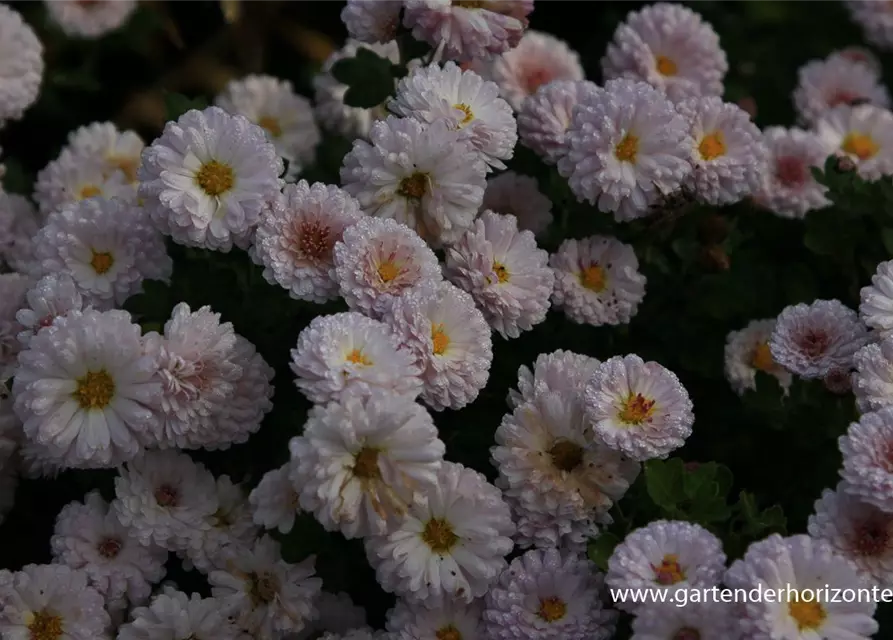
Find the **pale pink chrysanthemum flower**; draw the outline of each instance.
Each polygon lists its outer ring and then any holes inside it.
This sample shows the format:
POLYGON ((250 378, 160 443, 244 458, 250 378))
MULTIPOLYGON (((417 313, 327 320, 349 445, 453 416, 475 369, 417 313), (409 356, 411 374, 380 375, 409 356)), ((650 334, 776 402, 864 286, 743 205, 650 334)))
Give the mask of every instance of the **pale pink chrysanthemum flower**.
POLYGON ((437 257, 431 249, 415 231, 392 219, 367 217, 347 229, 334 249, 334 278, 342 296, 350 308, 361 312, 370 317, 378 318, 395 298, 417 288, 442 281, 443 277, 437 257))
POLYGON ((319 183, 310 184, 302 180, 296 184, 287 184, 282 193, 268 204, 255 233, 250 253, 255 261, 264 267, 263 276, 270 284, 277 284, 285 288, 294 299, 319 303, 338 298, 338 284, 333 277, 333 248, 347 228, 363 216, 355 199, 338 187, 319 183))
POLYGON ((846 434, 837 439, 843 460, 842 468, 840 472, 841 477, 847 484, 847 492, 887 513, 893 513, 893 407, 888 407, 878 411, 862 415, 858 422, 853 422, 849 427, 846 434))
POLYGON ((567 131, 571 124, 573 111, 584 88, 597 88, 594 83, 584 80, 578 81, 556 80, 540 87, 523 102, 517 117, 520 142, 538 154, 546 164, 555 165, 567 152, 567 131))
POLYGON ((16 273, 5 273, 0 275, 0 396, 8 392, 8 380, 16 375, 18 365, 17 358, 23 346, 18 337, 25 327, 18 321, 17 314, 22 307, 26 306, 27 294, 34 283, 34 279, 28 276, 16 273))
POLYGON ((853 360, 853 367, 855 371, 851 375, 852 387, 856 400, 856 404, 860 412, 865 413, 878 410, 893 405, 893 339, 887 337, 875 343, 868 344, 855 353, 853 360))
POLYGON ((237 333, 233 362, 241 369, 242 374, 236 381, 233 395, 229 400, 223 412, 218 415, 216 436, 204 442, 203 447, 210 450, 227 449, 232 444, 240 444, 246 442, 252 434, 259 430, 265 415, 273 409, 272 399, 274 391, 272 382, 276 372, 257 350, 254 344, 237 333))
POLYGON ((16 313, 16 319, 22 328, 17 337, 19 341, 26 348, 35 334, 43 328, 52 325, 56 318, 64 315, 70 311, 81 311, 83 306, 82 298, 73 279, 66 273, 58 273, 45 276, 36 282, 27 292, 24 305, 16 313))
POLYGON ((860 292, 859 316, 866 326, 878 332, 881 338, 893 337, 893 260, 879 263, 875 273, 871 278, 871 284, 862 288, 860 292))
POLYGON ((299 495, 295 490, 289 478, 292 463, 287 463, 282 466, 265 473, 258 484, 249 495, 249 500, 252 510, 252 516, 255 523, 268 529, 277 529, 281 534, 286 534, 293 528, 296 515, 299 508, 299 495))
POLYGON ((874 182, 884 176, 893 175, 893 112, 866 103, 854 106, 838 106, 825 113, 815 125, 815 131, 824 145, 828 155, 834 154, 852 160, 860 177, 874 182))
POLYGON ((867 48, 859 46, 848 46, 832 54, 832 56, 839 56, 851 61, 863 64, 876 74, 881 76, 882 68, 880 61, 876 55, 867 48))
POLYGON ((726 377, 735 392, 740 395, 750 390, 756 390, 756 378, 758 371, 775 377, 783 390, 787 391, 792 381, 792 374, 774 360, 769 347, 769 341, 776 325, 776 319, 752 320, 742 330, 729 332, 726 340, 724 366, 726 377))
POLYGON ((866 103, 886 108, 890 107, 890 96, 879 75, 863 63, 851 60, 839 54, 833 54, 826 59, 811 61, 798 70, 798 85, 793 94, 794 106, 801 121, 807 125, 813 125, 830 110, 840 105, 851 105, 866 103))
POLYGON ((823 377, 832 371, 851 368, 854 354, 869 341, 870 337, 867 330, 860 322, 857 314, 837 300, 817 300, 811 304, 802 303, 786 307, 779 316, 769 343, 771 355, 776 362, 793 373, 807 379, 823 377))
POLYGON ((520 111, 524 100, 535 93, 540 87, 554 81, 584 81, 584 72, 577 52, 571 49, 565 41, 543 32, 528 30, 517 46, 491 61, 486 68, 486 77, 497 84, 501 95, 512 107, 515 111, 520 111))
POLYGON ((723 102, 720 97, 689 98, 676 104, 677 110, 688 120, 694 145, 691 151, 692 172, 686 180, 686 186, 700 202, 715 205, 725 205, 732 204, 757 192, 767 171, 768 151, 761 132, 751 120, 749 114, 735 104, 723 102))
POLYGON ((728 69, 727 57, 720 46, 718 34, 699 14, 679 4, 658 3, 628 14, 625 22, 619 25, 602 61, 603 76, 608 80, 621 77, 645 82, 666 93, 672 101, 698 96, 720 96, 723 91, 723 79, 728 69))
POLYGON ((651 215, 653 206, 682 187, 692 170, 690 159, 693 146, 688 123, 665 96, 648 84, 626 79, 608 81, 603 89, 586 86, 581 88, 566 139, 568 152, 558 161, 558 172, 567 179, 579 202, 587 201, 604 213, 613 213, 618 223, 651 215))
POLYGON ((395 39, 400 22, 400 13, 403 7, 403 0, 347 0, 346 5, 342 10, 340 15, 351 38, 364 43, 385 43, 395 39))
POLYGON ((325 403, 340 399, 345 392, 371 393, 373 389, 383 389, 414 399, 421 391, 420 368, 415 362, 415 354, 402 346, 400 338, 385 324, 356 312, 347 312, 324 316, 318 316, 299 334, 296 348, 291 351, 291 369, 296 375, 295 384, 312 403, 325 403))
POLYGON ((517 126, 510 105, 499 96, 499 89, 495 83, 485 80, 472 70, 464 70, 449 60, 442 67, 436 64, 420 67, 411 72, 399 82, 395 96, 388 104, 389 109, 399 116, 413 118, 424 123, 430 123, 440 120, 447 122, 451 129, 459 131, 461 138, 470 142, 490 168, 505 169, 503 161, 511 159, 517 139, 517 126))
POLYGON ((533 10, 533 0, 489 0, 470 2, 443 0, 406 0, 403 23, 417 39, 426 41, 434 48, 442 47, 443 57, 448 60, 469 61, 480 58, 485 59, 505 52, 517 46, 528 24, 528 16, 533 10))
POLYGON ((70 36, 88 39, 96 39, 123 26, 128 20, 137 7, 137 0, 90 0, 86 2, 75 0, 47 0, 45 3, 49 17, 66 34, 70 36))
POLYGON ((591 236, 580 240, 572 239, 565 240, 550 258, 550 265, 556 275, 552 302, 576 323, 598 326, 606 324, 613 325, 628 323, 635 314, 645 294, 646 277, 638 271, 638 261, 632 247, 608 236, 591 236))
POLYGON ((35 273, 40 269, 35 260, 34 249, 34 238, 45 220, 43 215, 39 213, 29 199, 21 195, 1 191, 0 196, 0 257, 10 269, 22 273, 35 273))
POLYGON ((818 182, 812 172, 812 168, 822 168, 829 152, 815 133, 795 128, 769 127, 762 132, 769 154, 768 169, 763 176, 761 188, 754 196, 754 202, 778 215, 787 218, 802 218, 810 211, 822 208, 831 204, 826 195, 827 187, 818 182))
POLYGON ((67 147, 77 156, 90 156, 101 157, 105 163, 107 173, 122 172, 129 183, 135 183, 137 171, 141 160, 141 154, 146 144, 136 132, 129 130, 121 131, 111 122, 95 122, 78 129, 69 134, 67 147))
POLYGON ((863 30, 865 37, 869 42, 882 49, 887 50, 893 49, 893 9, 886 2, 875 0, 844 0, 852 18, 863 30))
POLYGON ((893 514, 887 513, 849 493, 847 482, 840 482, 834 490, 826 489, 815 503, 815 513, 809 517, 808 532, 812 537, 826 540, 837 552, 853 561, 861 571, 872 578, 877 584, 886 585, 893 581, 893 514))
POLYGON ((579 395, 601 362, 593 357, 563 350, 559 350, 549 353, 541 353, 537 357, 532 370, 524 364, 518 368, 518 390, 510 389, 507 398, 507 403, 510 409, 514 409, 522 403, 529 402, 542 393, 551 392, 560 392, 579 395))
POLYGON ((27 109, 36 101, 39 95, 45 66, 44 61, 44 48, 36 33, 17 11, 4 4, 0 10, 0 42, 2 46, 0 57, 3 61, 0 71, 4 80, 0 93, 0 120, 19 120, 27 109))
POLYGON ((386 120, 375 123, 370 133, 371 144, 361 140, 355 141, 352 149, 344 158, 340 174, 344 190, 357 198, 363 211, 370 216, 396 219, 413 229, 430 244, 450 242, 471 226, 481 204, 486 183, 486 164, 468 140, 442 119, 427 125, 414 119, 389 116, 386 120))
POLYGON ((539 235, 546 230, 553 220, 551 200, 540 191, 535 178, 511 171, 507 171, 488 179, 480 212, 488 210, 498 213, 512 215, 517 219, 518 229, 531 231, 535 235, 539 235))
POLYGON ((512 216, 486 211, 475 222, 474 227, 446 250, 445 276, 454 284, 471 294, 490 325, 505 338, 515 338, 546 319, 555 276, 548 266, 549 254, 538 247, 531 231, 518 231, 517 220, 512 216))
POLYGON ((412 354, 415 364, 421 371, 423 387, 420 399, 438 412, 446 408, 458 409, 474 401, 487 382, 492 361, 492 347, 491 330, 481 311, 477 309, 471 296, 447 281, 408 293, 395 300, 384 316, 384 320, 393 328, 399 340, 412 354))

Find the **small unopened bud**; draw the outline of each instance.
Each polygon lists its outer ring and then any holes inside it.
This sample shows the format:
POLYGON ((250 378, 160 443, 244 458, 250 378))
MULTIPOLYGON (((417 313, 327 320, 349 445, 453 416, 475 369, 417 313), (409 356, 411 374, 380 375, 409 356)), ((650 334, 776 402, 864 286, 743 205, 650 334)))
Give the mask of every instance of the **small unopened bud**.
POLYGON ((854 171, 856 168, 855 162, 851 158, 847 156, 841 156, 837 158, 836 167, 838 171, 842 173, 846 173, 854 171))

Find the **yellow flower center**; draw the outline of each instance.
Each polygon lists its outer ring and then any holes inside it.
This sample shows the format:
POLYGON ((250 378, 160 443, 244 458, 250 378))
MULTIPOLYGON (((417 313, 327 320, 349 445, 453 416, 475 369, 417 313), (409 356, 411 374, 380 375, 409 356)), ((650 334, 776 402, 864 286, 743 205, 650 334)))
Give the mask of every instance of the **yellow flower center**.
POLYGON ((92 258, 90 263, 95 272, 100 275, 105 274, 113 266, 114 262, 112 254, 108 252, 97 252, 93 249, 92 254, 92 258))
POLYGON ((819 629, 827 616, 827 614, 821 603, 813 601, 809 602, 804 602, 801 598, 796 601, 789 602, 789 614, 795 620, 800 631, 819 629))
POLYGON ((125 156, 111 156, 108 162, 123 173, 128 181, 128 182, 133 183, 137 181, 137 172, 140 161, 139 157, 125 156))
POLYGON ((678 70, 676 63, 668 57, 663 55, 658 55, 656 58, 656 68, 661 75, 668 76, 674 76, 677 74, 678 70))
POLYGON ((111 376, 104 370, 91 371, 77 381, 78 386, 73 395, 83 410, 103 409, 111 402, 115 392, 115 383, 111 376))
POLYGON ((427 522, 422 534, 422 539, 428 545, 430 549, 436 553, 441 554, 448 552, 459 540, 458 536, 454 533, 450 524, 444 519, 433 518, 427 522))
POLYGON ((449 336, 445 333, 443 324, 432 326, 432 334, 433 352, 437 355, 443 355, 450 344, 449 336))
POLYGON ((462 640, 462 635, 456 627, 451 624, 441 628, 435 632, 435 636, 436 640, 462 640))
POLYGON ((354 349, 346 355, 346 360, 355 364, 359 364, 361 365, 368 366, 372 365, 372 361, 368 357, 364 355, 360 349, 354 349))
POLYGON ((474 114, 468 104, 462 103, 457 104, 453 104, 453 108, 457 109, 463 112, 464 116, 462 120, 458 122, 459 128, 462 128, 469 124, 475 118, 474 114))
POLYGON ((677 554, 666 554, 663 558, 660 564, 656 566, 652 565, 655 575, 654 581, 661 585, 669 585, 676 584, 683 581, 686 577, 679 563, 677 554))
POLYGON ((196 173, 195 180, 199 187, 208 195, 214 197, 221 195, 232 188, 234 184, 234 173, 232 168, 215 160, 211 160, 203 164, 199 171, 196 173))
POLYGON ((722 131, 718 130, 704 136, 699 145, 698 149, 701 156, 704 160, 711 161, 726 154, 727 150, 722 131))
POLYGON ((497 276, 499 283, 506 283, 509 279, 509 273, 504 265, 498 262, 494 262, 493 269, 497 276))
POLYGON ((633 163, 636 161, 638 149, 639 140, 637 136, 627 133, 616 147, 615 150, 615 156, 619 161, 633 163))
POLYGON ((877 154, 881 147, 868 135, 856 132, 850 132, 844 139, 841 145, 841 149, 847 153, 854 155, 861 160, 866 160, 877 154))
POLYGON ((606 286, 606 274, 603 268, 597 265, 591 265, 581 270, 580 278, 582 286, 597 293, 603 291, 606 286))
POLYGON ((541 619, 547 622, 555 622, 565 617, 567 610, 566 604, 559 598, 554 596, 547 598, 541 599, 540 603, 540 607, 537 614, 541 619))
POLYGON ((654 413, 656 401, 647 399, 641 394, 634 394, 630 393, 626 400, 622 409, 619 414, 620 420, 626 424, 637 425, 648 420, 654 413))
POLYGON ((354 475, 360 478, 369 479, 380 478, 380 472, 378 464, 379 449, 364 447, 356 455, 353 470, 354 475))
POLYGON ((583 449, 578 445, 572 442, 565 440, 557 440, 548 451, 554 466, 561 471, 570 472, 577 468, 583 462, 583 449))
POLYGON ((63 631, 63 627, 62 618, 44 609, 34 613, 31 621, 28 625, 29 637, 30 640, 57 640, 62 637, 63 631))
POLYGON ((94 197, 101 195, 102 191, 99 187, 93 184, 86 184, 81 187, 78 193, 78 197, 82 200, 94 197))
POLYGON ((397 190, 398 194, 404 197, 419 200, 425 195, 428 189, 429 177, 426 173, 416 172, 402 179, 397 190))
POLYGON ((267 116, 265 115, 258 119, 258 125, 267 131, 271 137, 276 138, 280 137, 282 133, 282 129, 279 120, 271 116, 267 116))
POLYGON ((389 260, 379 265, 377 271, 379 276, 384 283, 390 282, 396 278, 401 273, 399 268, 393 261, 389 260))
POLYGON ((775 367, 775 363, 770 350, 768 343, 764 342, 757 345, 751 357, 751 366, 756 369, 766 372, 771 372, 775 367))

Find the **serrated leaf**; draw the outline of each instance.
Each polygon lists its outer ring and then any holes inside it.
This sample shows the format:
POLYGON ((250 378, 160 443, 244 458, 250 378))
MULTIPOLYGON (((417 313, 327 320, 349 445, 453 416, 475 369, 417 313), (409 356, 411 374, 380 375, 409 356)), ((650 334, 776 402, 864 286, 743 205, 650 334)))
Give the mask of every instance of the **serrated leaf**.
POLYGON ((609 532, 602 532, 598 537, 590 541, 588 547, 588 558, 601 570, 606 572, 608 565, 608 561, 617 545, 622 541, 619 537, 609 532))
POLYGON ((684 484, 685 469, 682 460, 678 458, 672 458, 666 461, 656 460, 651 460, 645 463, 645 476, 646 488, 649 496, 655 504, 666 510, 673 510, 678 503, 685 499, 684 484))
POLYGON ((332 66, 331 73, 336 80, 348 86, 344 99, 345 103, 349 106, 361 108, 373 108, 383 103, 394 91, 394 81, 391 62, 379 56, 369 49, 361 48, 354 57, 340 60, 332 66))

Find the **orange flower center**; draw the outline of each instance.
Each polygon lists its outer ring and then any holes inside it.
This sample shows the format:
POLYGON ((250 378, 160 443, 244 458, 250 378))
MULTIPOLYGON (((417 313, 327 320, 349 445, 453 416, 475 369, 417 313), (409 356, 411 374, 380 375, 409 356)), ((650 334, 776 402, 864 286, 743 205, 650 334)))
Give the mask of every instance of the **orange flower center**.
POLYGON ((861 160, 866 160, 876 155, 880 151, 880 146, 868 135, 856 132, 850 132, 844 139, 841 145, 841 149, 847 153, 855 156, 861 160))
POLYGON ((559 598, 555 596, 541 599, 540 603, 540 607, 537 614, 541 619, 547 622, 555 622, 565 617, 567 610, 566 604, 559 598))
POLYGON ((701 156, 704 160, 711 161, 726 154, 727 150, 722 131, 715 131, 703 137, 698 148, 701 156))
POLYGON ((619 415, 621 421, 627 424, 638 425, 650 419, 654 412, 656 401, 647 399, 641 394, 629 394, 619 415))
POLYGON ((666 554, 663 558, 660 564, 656 566, 652 565, 655 575, 655 582, 662 585, 669 585, 676 584, 685 580, 685 575, 679 563, 677 554, 666 554))
POLYGON ((668 57, 663 55, 658 55, 656 58, 656 68, 661 75, 668 76, 674 76, 677 74, 678 70, 676 63, 668 57))
POLYGON ((432 327, 432 334, 433 352, 437 355, 443 355, 447 349, 450 343, 449 336, 445 333, 443 324, 440 324, 432 327))
POLYGON ((597 293, 603 291, 606 287, 606 274, 604 269, 598 265, 591 265, 586 267, 581 271, 580 278, 582 286, 597 293))

